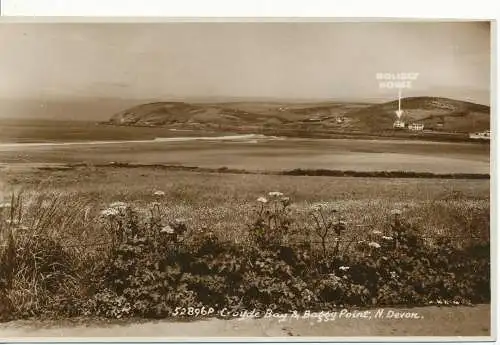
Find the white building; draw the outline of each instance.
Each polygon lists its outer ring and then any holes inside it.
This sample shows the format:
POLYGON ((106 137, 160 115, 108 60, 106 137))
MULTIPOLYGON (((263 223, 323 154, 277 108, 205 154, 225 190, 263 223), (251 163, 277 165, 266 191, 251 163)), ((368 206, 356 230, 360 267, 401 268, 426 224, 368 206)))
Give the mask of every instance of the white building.
POLYGON ((405 126, 405 122, 400 120, 396 120, 393 124, 393 128, 403 128, 404 130, 405 126))
POLYGON ((469 133, 469 138, 474 139, 481 139, 490 140, 491 138, 491 130, 485 130, 487 131, 473 133, 469 133))
POLYGON ((413 123, 409 125, 408 128, 411 131, 423 131, 424 128, 424 124, 418 123, 413 123))

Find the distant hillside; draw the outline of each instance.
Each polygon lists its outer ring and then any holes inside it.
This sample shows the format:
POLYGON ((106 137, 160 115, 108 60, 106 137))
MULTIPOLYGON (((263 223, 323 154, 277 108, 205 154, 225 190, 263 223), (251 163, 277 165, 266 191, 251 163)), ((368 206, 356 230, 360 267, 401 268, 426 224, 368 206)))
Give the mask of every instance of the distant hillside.
MULTIPOLYGON (((440 129, 444 131, 457 132, 469 132, 485 130, 490 128, 490 107, 473 103, 444 98, 422 97, 412 97, 402 99, 400 108, 404 111, 402 120, 408 123, 414 122, 423 123, 425 128, 440 129)), ((352 112, 348 115, 356 120, 360 128, 368 131, 381 130, 392 127, 395 117, 395 112, 398 108, 398 100, 395 101, 379 104, 352 112)))
MULTIPOLYGON (((139 105, 120 112, 111 117, 109 124, 133 126, 158 126, 200 128, 206 127, 251 129, 268 128, 322 130, 341 132, 365 132, 369 133, 392 130, 392 124, 396 118, 395 111, 398 107, 398 100, 379 104, 330 102, 295 104, 247 102, 201 104, 178 102, 159 102, 139 105)), ((490 124, 490 107, 482 105, 444 98, 421 97, 402 98, 403 120, 407 122, 419 122, 424 124, 426 128, 452 132, 470 132, 488 129, 490 124)))

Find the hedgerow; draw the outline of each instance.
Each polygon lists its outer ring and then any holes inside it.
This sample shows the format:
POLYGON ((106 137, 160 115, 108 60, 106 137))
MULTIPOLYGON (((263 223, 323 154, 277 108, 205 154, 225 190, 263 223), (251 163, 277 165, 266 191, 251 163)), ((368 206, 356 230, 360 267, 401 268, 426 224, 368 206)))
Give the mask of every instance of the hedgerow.
POLYGON ((130 205, 117 201, 101 212, 101 221, 109 236, 109 247, 101 252, 83 256, 73 248, 68 248, 48 232, 31 232, 22 226, 22 217, 17 215, 15 198, 2 208, 2 234, 5 245, 0 253, 0 317, 4 320, 34 316, 46 317, 98 316, 112 318, 138 317, 153 318, 172 317, 181 308, 210 308, 235 312, 254 309, 281 312, 330 309, 348 307, 452 305, 490 302, 490 250, 488 241, 478 242, 465 241, 460 245, 446 237, 423 238, 415 225, 406 223, 399 209, 392 211, 386 232, 368 231, 354 238, 341 212, 326 205, 316 205, 309 214, 309 226, 298 226, 290 198, 276 191, 258 199, 255 214, 246 234, 237 242, 222 239, 208 229, 191 229, 183 219, 169 219, 160 209, 162 192, 157 192, 148 214, 141 214, 130 205))

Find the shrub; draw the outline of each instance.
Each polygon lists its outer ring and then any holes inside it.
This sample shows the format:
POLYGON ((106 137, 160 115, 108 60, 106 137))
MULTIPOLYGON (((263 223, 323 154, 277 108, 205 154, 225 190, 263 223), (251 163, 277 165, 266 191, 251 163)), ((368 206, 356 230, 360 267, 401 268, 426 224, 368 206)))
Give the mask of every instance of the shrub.
POLYGON ((260 196, 257 200, 260 205, 257 209, 255 216, 255 221, 250 226, 250 240, 262 248, 276 248, 290 240, 293 221, 290 208, 290 198, 285 196, 280 192, 270 192, 267 197, 260 196))
MULTIPOLYGON (((490 301, 490 251, 488 242, 459 245, 447 237, 437 237, 430 241, 420 236, 421 230, 404 220, 399 210, 393 210, 387 232, 373 231, 355 239, 353 247, 350 225, 334 210, 319 204, 310 214, 311 225, 303 230, 297 226, 289 198, 276 191, 259 199, 254 221, 249 228, 249 243, 239 243, 224 241, 207 229, 190 229, 182 219, 173 220, 160 209, 161 190, 157 192, 148 214, 141 214, 125 203, 115 202, 101 212, 102 221, 109 234, 110 246, 105 252, 83 256, 65 245, 48 231, 29 232, 21 229, 21 222, 8 222, 9 227, 1 229, 6 245, 0 252, 0 303, 0 317, 4 319, 34 316, 63 316, 94 315, 112 318, 141 317, 155 318, 171 316, 179 308, 213 307, 217 310, 269 309, 280 312, 329 309, 350 306, 362 307, 379 306, 486 303, 490 301)), ((8 211, 9 220, 19 212, 8 211)))

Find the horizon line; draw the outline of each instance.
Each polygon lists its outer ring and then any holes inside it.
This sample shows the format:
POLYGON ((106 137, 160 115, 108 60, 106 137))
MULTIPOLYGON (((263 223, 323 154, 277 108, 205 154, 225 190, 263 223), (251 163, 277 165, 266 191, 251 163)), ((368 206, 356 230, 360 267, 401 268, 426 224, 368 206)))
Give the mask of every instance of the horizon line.
MULTIPOLYGON (((383 103, 397 101, 398 97, 362 97, 326 98, 293 98, 238 96, 216 96, 206 97, 200 96, 186 97, 170 95, 166 95, 166 97, 138 98, 127 98, 108 96, 90 96, 68 97, 10 97, 8 98, 0 96, 0 101, 13 102, 31 101, 48 102, 73 102, 88 100, 112 100, 128 102, 132 102, 137 101, 143 104, 159 102, 181 102, 204 103, 225 103, 248 102, 263 103, 267 102, 280 103, 286 102, 291 103, 337 102, 342 103, 350 102, 353 103, 383 103)), ((451 97, 422 95, 402 97, 401 99, 424 98, 441 98, 471 103, 491 107, 491 101, 489 103, 466 99, 462 97, 457 98, 451 97)))

